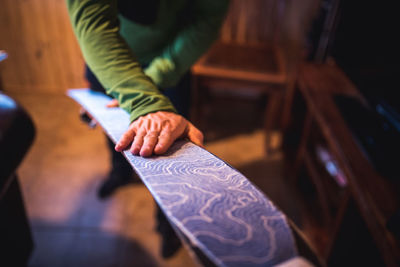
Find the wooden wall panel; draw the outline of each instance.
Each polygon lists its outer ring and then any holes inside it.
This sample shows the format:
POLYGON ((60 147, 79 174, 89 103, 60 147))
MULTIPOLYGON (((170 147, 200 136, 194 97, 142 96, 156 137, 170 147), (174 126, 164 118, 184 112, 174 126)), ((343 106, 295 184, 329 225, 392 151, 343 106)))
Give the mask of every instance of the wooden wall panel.
POLYGON ((221 39, 225 42, 232 43, 232 42, 241 44, 248 43, 261 43, 273 40, 277 31, 276 23, 278 22, 279 4, 285 1, 282 0, 232 0, 229 11, 221 31, 221 39))
POLYGON ((274 41, 285 42, 289 40, 291 41, 302 42, 312 20, 316 13, 320 0, 304 0, 300 1, 294 0, 231 0, 231 6, 221 31, 221 40, 225 42, 242 44, 249 43, 262 43, 274 41))
MULTIPOLYGON (((1 0, 0 9, 0 49, 8 51, 9 57, 1 66, 1 74, 5 90, 12 92, 23 92, 64 93, 66 89, 86 86, 83 76, 83 59, 71 27, 66 9, 65 0, 1 0)), ((310 6, 314 6, 320 0, 306 0, 302 1, 290 0, 233 0, 233 6, 234 10, 228 18, 222 31, 222 39, 230 41, 235 40, 239 42, 254 41, 262 41, 266 38, 273 38, 277 25, 273 24, 281 8, 276 3, 284 3, 285 14, 283 23, 280 27, 298 42, 304 32, 305 21, 309 20, 310 6), (255 18, 265 18, 265 23, 261 26, 262 32, 243 31, 245 29, 255 29, 261 27, 247 27, 260 21, 255 18), (252 9, 248 6, 259 6, 262 8, 252 9)))
POLYGON ((83 59, 70 24, 64 0, 1 0, 0 17, 0 48, 7 51, 9 58, 2 63, 2 77, 5 91, 16 92, 60 93, 64 94, 67 88, 81 87, 85 86, 83 75, 83 59))

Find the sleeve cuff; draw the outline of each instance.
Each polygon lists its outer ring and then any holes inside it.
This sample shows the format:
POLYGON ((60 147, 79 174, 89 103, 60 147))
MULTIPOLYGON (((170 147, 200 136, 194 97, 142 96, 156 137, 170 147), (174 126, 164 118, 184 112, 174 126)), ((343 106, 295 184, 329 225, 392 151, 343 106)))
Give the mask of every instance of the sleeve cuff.
POLYGON ((130 121, 131 123, 139 118, 139 117, 144 116, 150 113, 154 113, 159 111, 163 111, 170 112, 178 114, 177 110, 172 106, 166 105, 167 106, 159 107, 152 107, 154 106, 148 107, 138 108, 134 110, 130 113, 130 121))

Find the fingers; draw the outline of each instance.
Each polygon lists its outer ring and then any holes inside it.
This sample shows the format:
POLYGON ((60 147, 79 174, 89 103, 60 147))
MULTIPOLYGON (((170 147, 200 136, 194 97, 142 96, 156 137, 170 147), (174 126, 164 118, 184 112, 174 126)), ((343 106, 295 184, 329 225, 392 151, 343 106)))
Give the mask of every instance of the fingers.
POLYGON ((142 146, 140 150, 140 156, 145 157, 151 156, 158 141, 159 137, 159 132, 157 131, 149 131, 144 137, 142 146))
POLYGON ((155 146, 154 153, 160 155, 160 154, 164 154, 176 139, 176 137, 171 135, 171 131, 169 127, 164 127, 162 130, 162 131, 159 136, 157 145, 155 146))
POLYGON ((140 131, 142 132, 138 132, 134 138, 134 139, 131 146, 130 151, 132 154, 137 155, 139 154, 142 148, 144 141, 144 137, 146 136, 146 132, 144 131, 140 131))
POLYGON ((106 104, 106 107, 111 108, 118 107, 119 105, 118 100, 116 99, 114 99, 112 100, 106 104))
POLYGON ((178 131, 172 131, 168 128, 164 128, 159 137, 159 139, 154 151, 155 154, 161 154, 165 153, 168 149, 179 136, 184 137, 188 137, 190 141, 197 145, 201 147, 204 147, 203 143, 204 137, 201 131, 199 130, 189 122, 187 122, 187 128, 186 133, 183 133, 183 135, 178 131))
POLYGON ((133 140, 135 138, 136 132, 134 127, 130 127, 122 136, 116 145, 115 148, 116 151, 121 152, 126 148, 128 147, 128 146, 133 140))
POLYGON ((131 124, 130 128, 125 132, 118 142, 115 148, 117 151, 121 152, 131 144, 130 148, 130 152, 135 155, 139 155, 145 157, 151 156, 153 153, 159 155, 166 152, 176 139, 184 137, 188 137, 190 141, 200 146, 203 146, 203 135, 200 130, 199 130, 181 116, 174 113, 159 111, 161 112, 151 113, 140 118, 131 124))
POLYGON ((199 146, 204 148, 204 144, 203 143, 204 137, 203 133, 189 122, 188 121, 187 136, 190 141, 199 146))

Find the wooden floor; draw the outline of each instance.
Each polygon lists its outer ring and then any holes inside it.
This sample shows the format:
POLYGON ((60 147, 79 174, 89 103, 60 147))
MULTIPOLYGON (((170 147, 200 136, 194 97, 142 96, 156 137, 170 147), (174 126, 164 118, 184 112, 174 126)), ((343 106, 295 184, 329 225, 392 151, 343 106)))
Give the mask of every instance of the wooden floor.
MULTIPOLYGON (((110 168, 107 148, 104 136, 100 129, 90 129, 78 120, 78 106, 66 96, 45 94, 41 95, 13 94, 13 96, 32 116, 37 129, 37 135, 33 146, 24 160, 18 171, 22 185, 27 210, 33 231, 35 247, 29 266, 197 266, 185 250, 181 249, 175 256, 167 260, 162 259, 159 252, 160 238, 154 230, 154 201, 144 185, 139 182, 125 186, 109 199, 101 202, 96 196, 96 191, 110 168)), ((283 173, 282 157, 280 152, 266 158, 263 149, 263 133, 257 125, 252 128, 248 121, 241 123, 234 120, 226 120, 225 124, 211 121, 206 136, 210 136, 206 146, 210 151, 235 167, 258 186, 262 190, 285 212, 292 216, 296 211, 291 187, 287 185, 283 173), (227 135, 225 129, 230 129, 227 135)), ((262 113, 251 104, 247 105, 240 101, 239 112, 242 116, 247 113, 249 117, 262 120, 262 113)), ((217 111, 215 118, 224 119, 224 109, 217 111)))

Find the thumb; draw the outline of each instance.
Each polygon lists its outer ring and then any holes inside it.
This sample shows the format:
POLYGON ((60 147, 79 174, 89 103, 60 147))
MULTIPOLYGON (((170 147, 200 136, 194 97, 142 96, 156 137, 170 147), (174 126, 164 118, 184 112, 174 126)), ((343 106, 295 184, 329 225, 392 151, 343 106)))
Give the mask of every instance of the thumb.
POLYGON ((192 124, 189 121, 188 125, 187 136, 188 137, 190 141, 199 146, 203 148, 204 148, 203 141, 204 138, 203 133, 192 124))
POLYGON ((106 107, 111 108, 120 106, 119 105, 118 100, 114 99, 112 100, 106 104, 106 107))

